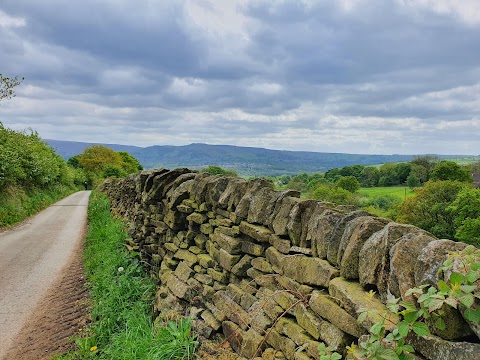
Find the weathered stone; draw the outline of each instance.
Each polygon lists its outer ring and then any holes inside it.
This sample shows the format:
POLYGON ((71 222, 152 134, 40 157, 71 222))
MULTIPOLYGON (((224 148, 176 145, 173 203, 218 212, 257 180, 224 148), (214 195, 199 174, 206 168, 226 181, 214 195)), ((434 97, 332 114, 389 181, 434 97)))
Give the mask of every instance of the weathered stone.
POLYGON ((179 298, 186 299, 191 299, 194 295, 195 294, 193 289, 186 283, 182 281, 178 278, 172 273, 168 273, 166 277, 166 284, 167 286, 174 295, 179 298))
POLYGON ((295 345, 294 341, 286 337, 279 334, 276 330, 273 329, 268 332, 268 336, 265 337, 267 343, 276 349, 280 349, 288 360, 293 360, 295 356, 296 345, 295 345))
POLYGON ((262 226, 250 224, 248 222, 242 221, 240 224, 239 228, 240 232, 262 243, 269 243, 270 241, 270 237, 272 234, 270 230, 269 229, 262 226))
POLYGON ((414 234, 407 234, 400 238, 390 250, 390 275, 388 283, 388 291, 396 297, 400 297, 404 300, 413 300, 413 298, 404 296, 406 291, 416 286, 415 279, 415 270, 417 266, 417 260, 423 250, 430 242, 435 240, 435 238, 429 235, 422 233, 418 234, 412 233, 414 234))
POLYGON ((187 249, 191 252, 196 255, 199 255, 202 251, 202 249, 201 249, 196 246, 191 246, 187 249))
POLYGON ((239 227, 237 226, 228 227, 224 226, 220 226, 214 230, 217 233, 221 233, 232 237, 236 237, 240 234, 239 227))
POLYGON ((462 250, 467 246, 466 244, 449 240, 436 240, 428 243, 422 250, 415 265, 415 284, 418 286, 425 284, 436 286, 441 278, 438 273, 439 268, 443 266, 443 262, 448 258, 449 252, 462 250))
POLYGON ((302 243, 302 235, 305 240, 307 232, 307 225, 318 204, 318 201, 312 200, 304 200, 294 205, 289 215, 289 220, 287 226, 288 235, 291 241, 293 246, 309 247, 312 245, 303 241, 302 243))
POLYGON ((241 296, 240 301, 240 305, 247 311, 249 311, 250 307, 257 301, 257 298, 251 294, 245 293, 241 296))
POLYGON ((231 271, 234 275, 243 277, 247 275, 247 270, 252 267, 251 266, 252 257, 248 255, 245 255, 233 266, 231 271))
POLYGON ((203 250, 204 248, 205 250, 205 243, 206 243, 208 239, 203 233, 195 236, 194 241, 197 247, 198 247, 203 250))
MULTIPOLYGON (((172 209, 179 206, 183 201, 189 198, 191 189, 194 182, 192 179, 183 182, 177 186, 171 189, 171 190, 167 196, 169 200, 168 208, 172 209)), ((192 173, 193 174, 186 174, 187 177, 193 178, 196 175, 192 173)))
POLYGON ((355 318, 359 315, 357 313, 361 308, 373 310, 368 315, 365 321, 360 325, 366 329, 368 329, 375 323, 381 320, 384 315, 388 317, 389 321, 385 322, 385 328, 390 331, 394 328, 392 324, 398 323, 399 319, 388 310, 381 300, 363 290, 363 289, 359 283, 346 281, 345 279, 339 277, 330 281, 329 288, 329 292, 332 297, 339 300, 348 313, 355 318))
POLYGON ((175 207, 179 212, 187 214, 187 215, 192 213, 196 210, 195 209, 186 205, 182 204, 179 205, 175 207))
POLYGON ((317 258, 313 258, 301 255, 287 255, 280 260, 281 268, 283 272, 283 275, 290 277, 299 282, 304 284, 328 287, 329 281, 339 275, 339 271, 328 263, 328 261, 317 258))
POLYGON ((240 239, 229 236, 222 233, 216 232, 212 233, 214 234, 210 234, 210 239, 218 244, 220 248, 224 249, 228 253, 233 255, 237 255, 241 253, 241 243, 240 239))
POLYGON ((229 182, 229 178, 224 176, 214 176, 211 181, 207 182, 205 197, 205 201, 208 205, 213 206, 217 204, 223 193, 226 189, 229 182))
POLYGON ((240 201, 245 194, 248 188, 248 184, 245 180, 238 178, 230 178, 226 188, 220 197, 218 201, 218 205, 223 208, 229 211, 234 211, 240 201))
POLYGON ((216 331, 221 327, 221 324, 214 316, 209 310, 206 310, 202 312, 201 317, 205 322, 207 325, 211 327, 216 331))
POLYGON ((213 299, 215 306, 225 314, 225 317, 229 319, 240 326, 243 330, 247 329, 251 321, 249 314, 239 305, 228 296, 225 291, 219 291, 213 295, 213 299))
POLYGON ((265 307, 268 306, 265 302, 265 300, 258 300, 254 297, 250 295, 252 297, 247 299, 248 293, 242 299, 242 307, 245 309, 249 302, 251 305, 247 308, 250 315, 252 319, 251 326, 258 331, 261 332, 271 326, 273 321, 269 317, 266 312, 265 307))
POLYGON ((243 335, 243 339, 241 347, 240 354, 248 359, 250 359, 256 356, 261 354, 263 348, 265 348, 263 337, 258 334, 254 329, 250 328, 243 335))
POLYGON ((313 288, 307 285, 301 284, 294 280, 288 277, 287 277, 279 275, 274 278, 277 283, 283 288, 287 289, 293 293, 298 294, 299 298, 300 297, 308 298, 306 297, 312 292, 313 288))
POLYGON ((208 235, 214 232, 212 225, 209 223, 205 223, 200 225, 200 230, 203 234, 208 235))
POLYGON ((324 321, 320 318, 312 311, 306 308, 303 303, 297 306, 295 310, 295 316, 298 323, 301 327, 315 339, 318 340, 320 337, 320 332, 321 326, 324 321))
POLYGON ((359 279, 362 286, 375 286, 383 300, 386 300, 388 287, 388 281, 390 273, 390 248, 404 235, 408 233, 428 233, 411 225, 399 224, 393 222, 388 224, 381 230, 372 235, 365 243, 359 255, 359 279))
POLYGON ((289 313, 289 314, 294 315, 294 307, 301 303, 300 298, 299 300, 296 296, 289 292, 284 290, 278 290, 273 292, 272 297, 278 305, 289 313))
POLYGON ((181 259, 179 260, 184 260, 188 262, 193 265, 197 263, 198 261, 197 255, 194 254, 187 250, 181 249, 180 249, 174 254, 174 258, 181 259))
POLYGON ((432 335, 421 337, 415 335, 411 335, 407 338, 407 342, 413 346, 415 350, 430 360, 477 360, 480 353, 480 343, 458 342, 451 342, 432 335))
POLYGON ((211 267, 214 265, 214 261, 212 257, 210 255, 206 254, 198 254, 197 257, 199 263, 202 267, 207 268, 211 267))
POLYGON ((256 192, 252 194, 251 202, 249 208, 247 219, 248 222, 253 223, 266 225, 268 226, 270 222, 270 219, 275 210, 276 202, 282 199, 282 198, 294 195, 298 195, 297 191, 288 190, 284 191, 276 191, 272 189, 267 187, 263 187, 256 192))
POLYGON ((197 273, 197 274, 194 275, 194 278, 201 283, 209 286, 213 285, 213 279, 210 275, 197 273))
POLYGON ((306 255, 312 255, 312 251, 311 248, 306 248, 295 246, 291 246, 289 251, 292 255, 292 253, 296 253, 306 255))
POLYGON ((265 253, 265 249, 262 245, 258 244, 242 239, 241 244, 241 251, 248 254, 255 256, 261 256, 265 253))
POLYGON ((222 267, 228 271, 232 271, 233 266, 240 260, 241 256, 237 255, 232 255, 223 249, 220 249, 218 253, 219 257, 218 261, 221 267, 222 267))
POLYGON ((183 261, 179 263, 174 273, 179 279, 186 282, 192 275, 193 273, 193 271, 186 261, 183 261))
POLYGON ((366 241, 370 238, 371 235, 384 228, 388 221, 388 220, 378 218, 370 216, 358 217, 352 220, 346 225, 344 233, 340 242, 337 261, 340 265, 340 275, 346 279, 358 279, 359 277, 358 271, 359 267, 359 254, 366 241))
POLYGON ((287 224, 288 226, 290 212, 295 205, 301 201, 299 197, 285 197, 280 201, 276 205, 274 212, 269 222, 275 234, 281 236, 288 235, 287 224))
POLYGON ((284 254, 288 254, 289 253, 291 248, 291 244, 290 240, 283 239, 274 234, 273 233, 270 237, 269 241, 270 245, 271 245, 280 252, 284 254))
POLYGON ((314 291, 309 301, 310 308, 323 318, 329 321, 341 330, 358 338, 367 332, 357 324, 356 319, 348 313, 342 308, 329 298, 331 297, 318 291, 314 291))
POLYGON ((211 276, 214 280, 224 283, 228 282, 228 273, 224 271, 224 272, 217 271, 212 268, 208 268, 207 270, 207 274, 211 276))
POLYGON ((278 320, 276 324, 275 329, 281 334, 285 335, 296 343, 297 346, 302 346, 312 339, 306 334, 304 329, 292 320, 288 318, 283 317, 278 320))
POLYGON ((235 214, 243 219, 247 219, 249 209, 251 205, 254 195, 263 188, 268 188, 272 189, 273 185, 267 181, 263 179, 254 179, 249 181, 247 185, 247 189, 244 195, 240 200, 235 210, 235 214))
POLYGON ((269 247, 265 252, 266 257, 268 261, 272 266, 272 269, 276 272, 280 274, 283 274, 282 263, 283 259, 287 256, 282 254, 274 247, 269 247))
POLYGON ((229 321, 223 321, 222 323, 222 327, 224 335, 224 336, 229 342, 232 347, 237 353, 241 353, 241 346, 243 342, 243 338, 244 332, 238 325, 233 322, 229 321))
POLYGON ((310 216, 308 221, 302 232, 302 246, 306 247, 310 245, 313 255, 323 259, 327 259, 328 247, 328 242, 335 228, 336 223, 343 218, 344 214, 341 212, 328 208, 328 205, 321 203, 317 203, 313 211, 314 216, 310 216))
POLYGON ((179 247, 177 246, 173 243, 165 243, 163 246, 169 251, 173 252, 174 254, 177 250, 178 252, 179 247))
POLYGON ((184 213, 176 211, 170 210, 169 209, 165 215, 164 220, 164 221, 167 226, 172 229, 175 230, 182 228, 186 218, 184 213))
POLYGON ((194 223, 200 225, 206 222, 207 218, 205 215, 197 212, 194 212, 186 217, 186 218, 189 222, 194 223))
POLYGON ((272 267, 268 261, 265 258, 259 257, 255 258, 254 257, 251 261, 251 265, 255 268, 265 273, 271 273, 272 271, 272 267))

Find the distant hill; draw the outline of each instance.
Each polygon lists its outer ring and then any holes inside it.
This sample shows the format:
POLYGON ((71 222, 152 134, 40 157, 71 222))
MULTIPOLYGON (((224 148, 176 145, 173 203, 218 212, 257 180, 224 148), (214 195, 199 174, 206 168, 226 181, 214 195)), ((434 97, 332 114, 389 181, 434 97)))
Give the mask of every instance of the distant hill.
POLYGON ((168 168, 187 167, 194 169, 214 165, 236 170, 240 175, 253 176, 259 176, 293 174, 304 172, 324 172, 332 168, 357 164, 364 165, 372 165, 390 162, 408 161, 412 159, 412 155, 373 155, 293 151, 270 150, 270 149, 224 145, 193 144, 182 146, 158 146, 142 147, 112 144, 102 144, 51 140, 45 139, 63 158, 67 159, 82 152, 86 148, 95 144, 109 147, 116 151, 126 151, 139 160, 146 169, 164 167, 168 168))

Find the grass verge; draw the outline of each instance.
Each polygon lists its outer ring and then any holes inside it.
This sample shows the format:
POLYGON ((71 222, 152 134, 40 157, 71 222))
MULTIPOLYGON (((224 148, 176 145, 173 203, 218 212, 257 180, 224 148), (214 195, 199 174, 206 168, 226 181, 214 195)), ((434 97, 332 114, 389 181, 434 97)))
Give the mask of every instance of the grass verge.
POLYGON ((35 214, 63 198, 79 190, 79 188, 60 184, 60 185, 51 186, 46 188, 34 188, 26 189, 14 186, 7 187, 0 192, 0 228, 11 226, 16 224, 35 214))
POLYGON ((75 339, 79 350, 54 358, 58 360, 75 359, 168 359, 175 360, 192 358, 197 343, 191 331, 191 324, 189 319, 169 324, 167 328, 155 330, 153 322, 153 306, 155 290, 155 281, 144 272, 138 258, 127 253, 123 244, 127 236, 124 225, 120 220, 111 218, 109 202, 104 193, 92 192, 88 212, 89 227, 86 240, 85 257, 85 270, 91 289, 90 293, 92 301, 91 311, 92 321, 84 336, 75 339), (178 352, 171 352, 171 343, 184 350, 178 352))

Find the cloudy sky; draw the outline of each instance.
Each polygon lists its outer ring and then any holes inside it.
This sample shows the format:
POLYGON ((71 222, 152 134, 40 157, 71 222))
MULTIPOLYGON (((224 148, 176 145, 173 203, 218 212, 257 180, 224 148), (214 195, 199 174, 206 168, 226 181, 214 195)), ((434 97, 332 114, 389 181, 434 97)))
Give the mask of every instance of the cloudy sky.
POLYGON ((378 154, 402 153, 480 154, 480 0, 281 0, 134 0, 0 0, 0 72, 5 76, 24 76, 25 80, 17 90, 17 98, 0 102, 0 120, 5 126, 16 129, 33 128, 44 138, 63 140, 139 145, 181 145, 195 142, 262 147, 275 149, 378 154))

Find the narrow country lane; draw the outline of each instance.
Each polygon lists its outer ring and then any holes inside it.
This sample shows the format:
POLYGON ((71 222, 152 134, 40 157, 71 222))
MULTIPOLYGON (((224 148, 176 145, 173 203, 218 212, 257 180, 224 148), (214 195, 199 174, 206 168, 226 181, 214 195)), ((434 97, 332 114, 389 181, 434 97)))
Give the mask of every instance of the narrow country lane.
POLYGON ((80 246, 85 234, 87 218, 87 208, 90 191, 80 191, 60 201, 16 227, 0 233, 0 360, 4 358, 11 346, 14 338, 33 315, 33 311, 39 302, 46 294, 48 289, 62 274, 62 270, 67 266, 74 251, 80 246))

